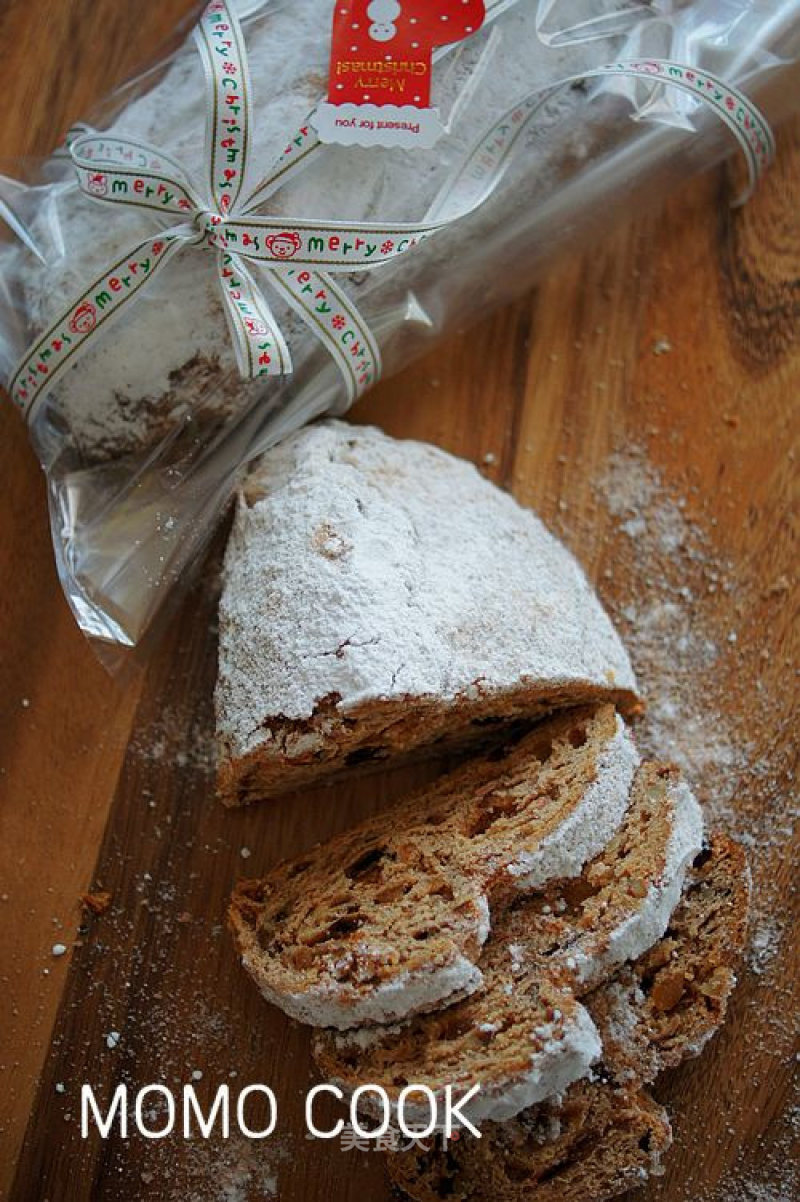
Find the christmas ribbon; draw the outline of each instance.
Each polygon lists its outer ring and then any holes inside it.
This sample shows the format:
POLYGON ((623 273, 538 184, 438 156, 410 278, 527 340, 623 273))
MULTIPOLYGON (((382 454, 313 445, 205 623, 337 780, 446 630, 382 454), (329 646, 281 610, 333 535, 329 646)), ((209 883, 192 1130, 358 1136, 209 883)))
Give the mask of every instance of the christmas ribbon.
MULTIPOLYGON (((272 218, 254 213, 293 171, 305 166, 321 144, 310 122, 297 133, 266 177, 252 191, 244 192, 250 154, 250 87, 244 43, 238 19, 224 0, 211 0, 194 33, 209 85, 205 195, 200 195, 177 160, 143 143, 87 131, 72 138, 68 146, 82 192, 99 201, 141 208, 182 221, 131 248, 95 280, 27 352, 9 384, 12 398, 31 420, 36 405, 71 363, 183 247, 191 246, 215 253, 218 279, 239 368, 245 378, 290 373, 291 353, 262 291, 246 263, 260 262, 270 283, 327 348, 342 373, 350 402, 380 375, 380 352, 372 333, 352 301, 334 281, 331 273, 370 269, 398 258, 422 241, 478 209, 498 187, 519 138, 555 92, 582 78, 619 75, 666 83, 697 96, 729 126, 746 156, 750 191, 774 155, 774 141, 766 119, 741 91, 708 72, 665 60, 650 59, 621 62, 580 72, 533 92, 495 121, 447 182, 421 223, 378 224, 272 218)), ((491 7, 505 11, 508 0, 491 7)))
POLYGON ((323 267, 346 272, 389 260, 417 241, 412 229, 339 222, 285 222, 251 213, 302 161, 317 139, 309 127, 299 130, 267 177, 249 195, 244 191, 250 154, 251 92, 244 42, 238 17, 224 0, 211 0, 194 32, 208 83, 205 190, 201 195, 176 159, 145 143, 81 130, 70 139, 68 148, 81 190, 96 201, 146 210, 181 221, 128 249, 84 290, 27 352, 10 383, 11 399, 32 419, 37 403, 106 326, 121 314, 178 251, 188 246, 214 252, 220 290, 240 372, 246 379, 291 372, 291 354, 263 292, 249 271, 248 260, 267 265, 269 282, 325 345, 342 373, 350 402, 380 375, 380 353, 373 335, 354 304, 323 267))
POLYGON ((748 186, 734 204, 744 204, 774 158, 775 142, 769 123, 754 103, 738 89, 708 72, 667 60, 645 59, 620 62, 582 71, 532 93, 505 113, 478 142, 445 183, 428 211, 428 217, 441 227, 479 208, 495 190, 508 164, 515 145, 554 95, 571 84, 584 79, 617 76, 643 79, 668 84, 700 99, 728 126, 742 150, 748 171, 748 186))

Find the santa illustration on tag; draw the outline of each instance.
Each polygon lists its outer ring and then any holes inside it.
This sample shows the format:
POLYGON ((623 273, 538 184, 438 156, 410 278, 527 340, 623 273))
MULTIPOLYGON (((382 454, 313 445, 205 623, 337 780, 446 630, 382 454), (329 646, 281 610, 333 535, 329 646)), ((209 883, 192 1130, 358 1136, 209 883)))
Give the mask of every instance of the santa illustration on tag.
POLYGON ((431 79, 434 48, 463 40, 479 30, 485 18, 485 0, 337 0, 334 11, 328 99, 320 104, 312 120, 322 141, 349 144, 411 147, 432 145, 444 131, 436 110, 431 107, 431 79))

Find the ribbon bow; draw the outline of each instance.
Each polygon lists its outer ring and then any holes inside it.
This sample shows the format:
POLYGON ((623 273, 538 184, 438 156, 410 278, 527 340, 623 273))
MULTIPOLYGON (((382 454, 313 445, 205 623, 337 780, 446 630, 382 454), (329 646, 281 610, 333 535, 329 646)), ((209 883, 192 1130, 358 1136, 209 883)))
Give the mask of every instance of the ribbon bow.
MULTIPOLYGON (((292 219, 287 222, 254 213, 322 144, 310 122, 297 133, 266 177, 250 192, 244 190, 250 155, 250 86, 244 42, 238 18, 225 0, 210 0, 194 32, 208 83, 205 197, 174 158, 144 143, 90 131, 71 137, 68 147, 82 192, 98 201, 131 206, 182 219, 180 223, 138 243, 95 280, 27 351, 8 386, 12 399, 31 420, 36 405, 100 329, 119 314, 180 249, 190 246, 214 253, 222 298, 240 372, 246 379, 292 371, 290 350, 262 292, 245 261, 260 262, 271 285, 327 348, 342 373, 350 403, 380 375, 380 353, 376 340, 351 299, 332 279, 331 273, 370 269, 397 258, 431 235, 478 209, 498 187, 516 144, 555 92, 580 78, 610 76, 632 77, 672 86, 699 97, 730 127, 746 156, 751 188, 774 155, 774 139, 764 116, 742 92, 710 73, 659 58, 625 61, 586 70, 537 90, 498 117, 446 182, 421 223, 392 225, 292 219)), ((509 0, 487 3, 487 21, 510 6, 509 0)))
POLYGON ((180 249, 189 246, 214 252, 221 295, 241 374, 246 378, 291 373, 291 353, 263 292, 245 262, 258 260, 267 270, 269 282, 312 329, 338 363, 351 402, 380 375, 380 352, 368 324, 329 273, 368 269, 402 255, 432 230, 399 224, 391 227, 335 221, 279 220, 253 213, 320 142, 308 124, 292 139, 270 173, 249 194, 244 191, 250 156, 251 126, 251 91, 244 41, 238 17, 226 0, 211 0, 193 33, 204 65, 208 88, 206 150, 207 182, 202 194, 176 159, 145 143, 89 131, 70 138, 68 147, 82 192, 97 201, 137 207, 182 221, 131 248, 96 279, 28 353, 10 386, 12 397, 28 414, 37 398, 49 389, 96 331, 118 315, 180 249))

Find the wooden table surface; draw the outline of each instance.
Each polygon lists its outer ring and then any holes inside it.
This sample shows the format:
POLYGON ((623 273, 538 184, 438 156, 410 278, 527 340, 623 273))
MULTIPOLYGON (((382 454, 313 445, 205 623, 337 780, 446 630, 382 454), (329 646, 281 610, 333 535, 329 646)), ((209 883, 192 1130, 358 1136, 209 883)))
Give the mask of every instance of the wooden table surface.
MULTIPOLYGON (((729 167, 684 187, 664 211, 617 232, 605 245, 559 266, 539 288, 486 323, 480 337, 461 335, 359 404, 352 420, 377 422, 394 434, 426 438, 477 462, 488 476, 534 507, 576 550, 629 641, 650 705, 641 733, 646 745, 685 764, 712 817, 746 840, 756 887, 751 943, 727 1027, 702 1057, 658 1084, 657 1094, 673 1111, 676 1141, 665 1176, 638 1195, 649 1202, 785 1202, 800 1195, 798 1172, 796 858, 798 451, 800 418, 800 123, 781 129, 777 165, 748 208, 729 211, 729 167)), ((108 677, 75 627, 59 589, 51 556, 43 481, 16 413, 1 406, 0 470, 7 502, 0 518, 0 760, 0 1196, 19 1201, 270 1198, 326 1202, 387 1198, 380 1156, 303 1139, 301 1100, 312 1077, 306 1033, 263 1005, 240 970, 221 924, 232 882, 390 802, 431 768, 303 795, 243 813, 225 813, 213 798, 210 697, 214 676, 215 556, 144 674, 121 682, 108 677), (280 1133, 267 1144, 80 1140, 78 1097, 82 1080, 106 1098, 117 1081, 182 1084, 194 1075, 201 1095, 207 1083, 265 1081, 280 1095, 280 1133), (79 894, 100 885, 114 894, 110 911, 92 920, 80 911, 79 894)), ((0 158, 47 151, 72 120, 151 52, 188 7, 186 0, 136 5, 104 0, 5 0, 0 6, 5 86, 0 158)))

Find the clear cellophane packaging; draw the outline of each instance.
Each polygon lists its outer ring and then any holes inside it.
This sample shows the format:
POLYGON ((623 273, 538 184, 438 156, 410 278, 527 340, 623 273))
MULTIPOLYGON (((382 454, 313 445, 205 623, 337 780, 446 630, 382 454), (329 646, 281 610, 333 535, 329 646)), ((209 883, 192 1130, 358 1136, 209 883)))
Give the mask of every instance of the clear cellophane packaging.
MULTIPOLYGON (((437 228, 401 254, 333 275, 344 315, 353 307, 375 360, 355 373, 306 310, 279 285, 280 261, 248 261, 249 277, 265 298, 291 359, 291 372, 245 376, 235 352, 211 245, 189 239, 107 327, 99 328, 28 411, 31 438, 47 477, 54 546, 63 587, 84 632, 119 647, 136 645, 204 549, 249 461, 298 427, 322 414, 341 414, 378 375, 394 372, 427 348, 448 327, 467 325, 529 286, 552 253, 608 226, 614 213, 653 198, 737 146, 706 99, 661 77, 584 74, 616 62, 674 62, 741 89, 773 123, 790 111, 799 95, 800 0, 690 0, 682 4, 592 0, 487 0, 485 21, 477 33, 434 54, 431 93, 444 130, 432 147, 318 145, 313 130, 314 110, 328 91, 333 0, 237 0, 250 81, 248 181, 274 178, 251 211, 292 229, 293 221, 341 222, 391 233, 433 221, 437 228), (500 165, 485 138, 516 106, 525 117, 500 165), (304 164, 273 178, 290 146, 302 145, 304 164), (490 165, 479 186, 465 165, 479 161, 488 146, 490 165)), ((175 221, 151 208, 110 204, 79 187, 73 159, 66 144, 20 179, 0 177, 0 213, 6 224, 0 244, 0 379, 11 386, 32 345, 121 256, 175 221)), ((78 134, 95 132, 157 148, 201 187, 207 172, 208 77, 191 35, 176 51, 114 95, 78 134)))

